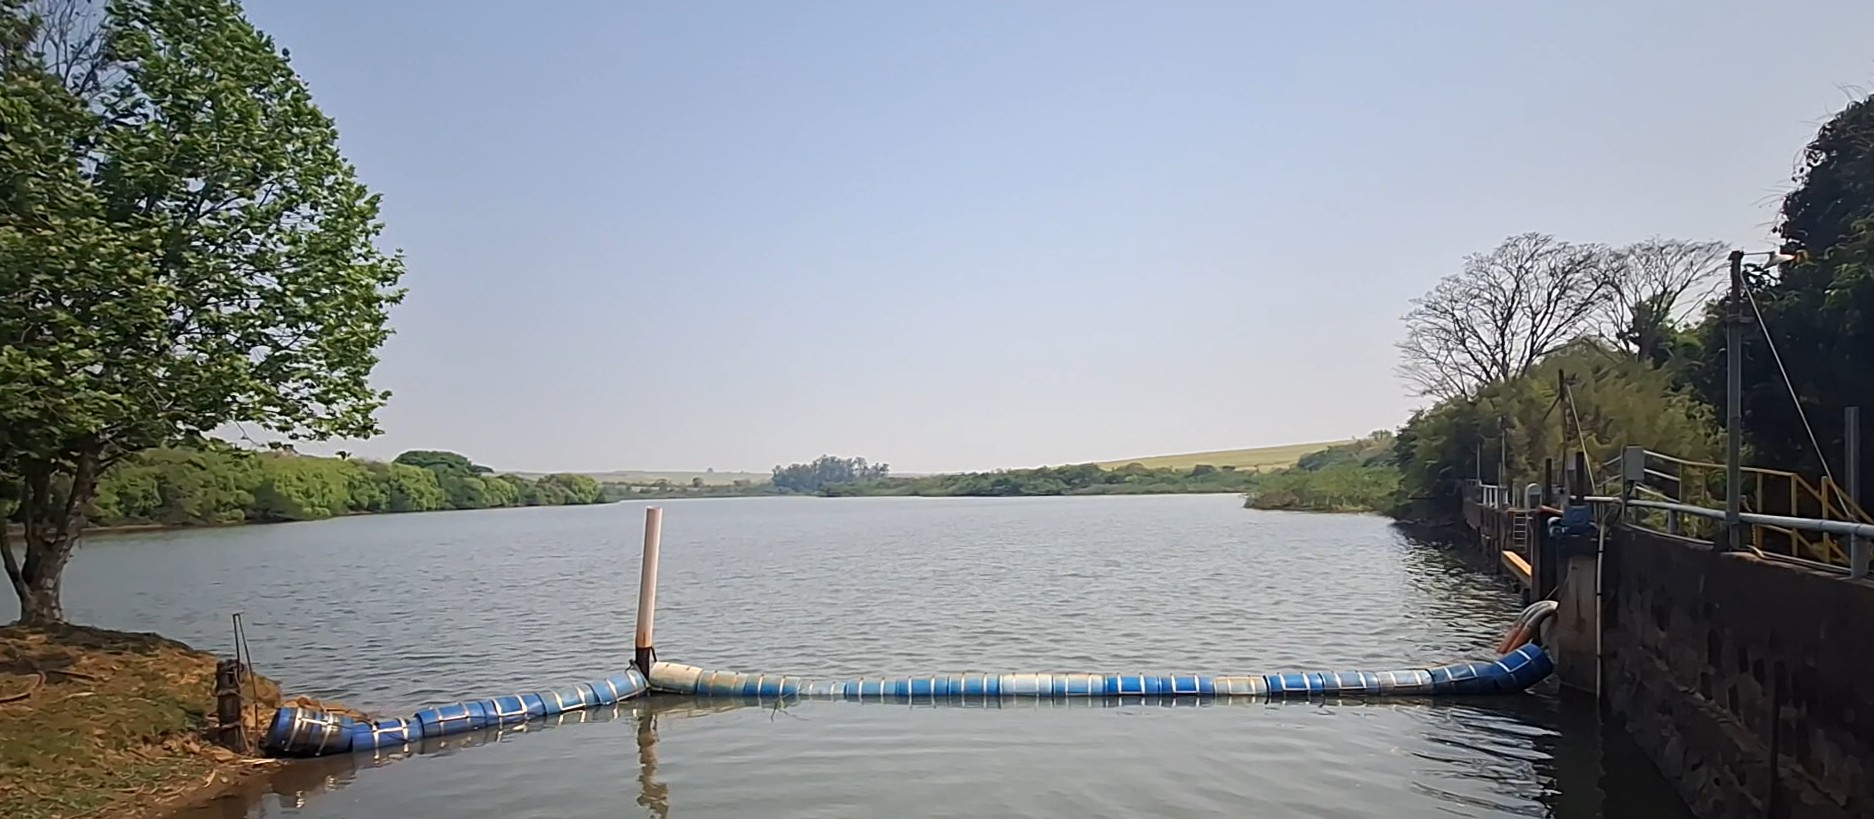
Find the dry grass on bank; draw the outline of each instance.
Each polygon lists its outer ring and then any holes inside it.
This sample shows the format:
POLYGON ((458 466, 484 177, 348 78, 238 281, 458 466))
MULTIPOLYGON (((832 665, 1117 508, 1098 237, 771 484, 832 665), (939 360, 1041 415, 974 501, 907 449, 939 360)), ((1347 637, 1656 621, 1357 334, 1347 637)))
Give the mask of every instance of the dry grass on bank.
POLYGON ((1224 450, 1156 456, 1100 462, 1101 468, 1116 469, 1135 463, 1151 469, 1169 468, 1187 470, 1201 463, 1220 468, 1228 466, 1247 471, 1264 471, 1294 466, 1301 457, 1337 445, 1349 443, 1352 439, 1230 450, 1224 450))
MULTIPOLYGON (((244 756, 210 745, 205 729, 213 722, 215 656, 152 634, 134 634, 79 627, 48 630, 0 627, 0 818, 29 819, 154 815, 273 763, 244 756)), ((259 707, 250 710, 256 720, 268 720, 281 699, 278 685, 259 677, 259 707)), ((256 736, 260 726, 249 725, 249 736, 256 736)))

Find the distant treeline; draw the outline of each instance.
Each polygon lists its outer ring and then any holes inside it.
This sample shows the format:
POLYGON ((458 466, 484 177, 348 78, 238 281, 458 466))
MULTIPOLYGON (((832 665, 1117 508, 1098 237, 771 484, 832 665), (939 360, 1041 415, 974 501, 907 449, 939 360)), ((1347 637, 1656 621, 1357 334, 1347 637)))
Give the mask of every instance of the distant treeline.
POLYGON ((912 477, 892 477, 883 465, 869 466, 864 459, 824 456, 811 463, 775 468, 776 486, 747 486, 742 494, 814 494, 829 497, 880 496, 975 497, 1154 494, 1243 493, 1252 508, 1323 511, 1368 511, 1387 508, 1398 485, 1398 471, 1393 467, 1391 434, 1382 432, 1352 443, 1327 448, 1306 456, 1293 468, 1262 472, 1200 464, 1187 468, 1148 468, 1136 463, 1110 470, 1091 464, 912 477))
POLYGON ((248 451, 215 446, 211 448, 163 448, 143 452, 113 466, 101 477, 89 520, 98 525, 193 525, 311 520, 353 514, 599 503, 600 485, 587 475, 555 474, 535 479, 496 474, 454 452, 420 450, 405 452, 391 462, 300 455, 286 451, 248 451))
POLYGON ((1190 469, 1151 469, 1136 464, 1109 470, 1091 464, 894 478, 885 464, 869 464, 865 459, 823 456, 814 462, 774 468, 775 481, 767 490, 776 494, 814 494, 831 497, 874 496, 913 496, 936 497, 969 496, 1039 496, 1116 494, 1227 493, 1244 491, 1253 473, 1200 464, 1190 469))

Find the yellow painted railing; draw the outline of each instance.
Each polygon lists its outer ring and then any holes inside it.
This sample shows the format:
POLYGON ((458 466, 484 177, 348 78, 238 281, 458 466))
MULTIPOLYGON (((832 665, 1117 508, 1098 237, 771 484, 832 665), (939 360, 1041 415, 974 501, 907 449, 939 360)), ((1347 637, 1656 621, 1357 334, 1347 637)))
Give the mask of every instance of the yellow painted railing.
MULTIPOLYGON (((1828 476, 1813 480, 1792 471, 1746 466, 1742 468, 1744 512, 1874 524, 1874 518, 1828 476)), ((1646 481, 1640 489, 1643 493, 1684 504, 1716 509, 1725 508, 1725 465, 1689 460, 1647 451, 1646 481)), ((1750 541, 1760 551, 1844 566, 1849 564, 1847 544, 1836 535, 1798 531, 1776 526, 1751 524, 1750 541)), ((1685 534, 1701 537, 1715 536, 1717 521, 1689 517, 1669 523, 1685 534)), ((1654 511, 1653 516, 1670 517, 1654 511)))

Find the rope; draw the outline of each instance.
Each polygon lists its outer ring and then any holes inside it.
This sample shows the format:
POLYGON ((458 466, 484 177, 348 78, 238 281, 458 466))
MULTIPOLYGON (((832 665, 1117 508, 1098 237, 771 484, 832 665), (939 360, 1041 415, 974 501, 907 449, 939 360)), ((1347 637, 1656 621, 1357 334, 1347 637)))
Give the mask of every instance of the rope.
POLYGON ((1767 345, 1777 366, 1801 421, 1820 462, 1825 476, 1833 483, 1833 477, 1827 458, 1824 454, 1778 351, 1766 322, 1750 290, 1745 287, 1744 292, 1762 331, 1767 345))

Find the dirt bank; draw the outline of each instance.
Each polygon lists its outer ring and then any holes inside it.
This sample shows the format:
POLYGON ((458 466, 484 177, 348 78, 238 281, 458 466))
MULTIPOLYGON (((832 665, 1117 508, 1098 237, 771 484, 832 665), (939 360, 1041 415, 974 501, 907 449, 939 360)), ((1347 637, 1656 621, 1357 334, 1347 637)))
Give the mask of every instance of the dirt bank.
MULTIPOLYGON (((229 752, 210 743, 207 730, 213 722, 215 656, 158 636, 75 627, 48 630, 0 627, 0 817, 23 819, 159 816, 282 763, 229 752)), ((280 701, 280 688, 272 681, 257 677, 254 704, 248 709, 249 737, 256 737, 280 701)))

